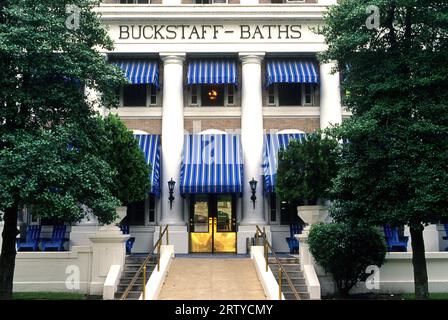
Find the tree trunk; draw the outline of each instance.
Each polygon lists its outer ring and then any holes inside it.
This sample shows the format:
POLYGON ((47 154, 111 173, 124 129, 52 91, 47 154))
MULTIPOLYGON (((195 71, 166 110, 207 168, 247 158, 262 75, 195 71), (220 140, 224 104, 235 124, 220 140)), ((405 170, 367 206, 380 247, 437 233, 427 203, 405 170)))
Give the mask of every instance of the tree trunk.
POLYGON ((415 296, 416 299, 428 299, 428 279, 424 245, 423 232, 424 227, 421 225, 417 226, 410 226, 410 230, 412 246, 413 254, 412 258, 414 274, 415 296))
POLYGON ((18 232, 17 228, 18 208, 18 204, 5 210, 4 215, 4 228, 2 234, 3 239, 0 260, 0 300, 5 299, 12 299, 13 282, 16 253, 16 239, 18 232))

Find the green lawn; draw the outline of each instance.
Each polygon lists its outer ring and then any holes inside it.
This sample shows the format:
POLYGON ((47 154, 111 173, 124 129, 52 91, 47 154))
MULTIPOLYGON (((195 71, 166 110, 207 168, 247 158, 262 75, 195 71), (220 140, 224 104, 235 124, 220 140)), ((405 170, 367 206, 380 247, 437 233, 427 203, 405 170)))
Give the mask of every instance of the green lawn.
MULTIPOLYGON (((429 299, 432 300, 448 300, 448 293, 429 293, 429 299)), ((413 293, 407 293, 401 295, 403 299, 408 300, 414 300, 415 298, 415 294, 413 293)))
POLYGON ((57 292, 13 292, 13 300, 87 300, 87 295, 79 293, 57 292))

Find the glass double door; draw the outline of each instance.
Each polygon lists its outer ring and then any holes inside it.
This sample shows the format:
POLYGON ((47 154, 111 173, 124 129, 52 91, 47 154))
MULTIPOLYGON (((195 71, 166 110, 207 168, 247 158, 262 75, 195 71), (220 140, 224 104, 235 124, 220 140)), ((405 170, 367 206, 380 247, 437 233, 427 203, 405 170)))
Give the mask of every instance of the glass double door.
POLYGON ((227 253, 232 253, 236 252, 236 241, 235 196, 223 194, 202 194, 200 195, 192 195, 190 203, 190 251, 194 253, 212 253, 216 252, 227 253))

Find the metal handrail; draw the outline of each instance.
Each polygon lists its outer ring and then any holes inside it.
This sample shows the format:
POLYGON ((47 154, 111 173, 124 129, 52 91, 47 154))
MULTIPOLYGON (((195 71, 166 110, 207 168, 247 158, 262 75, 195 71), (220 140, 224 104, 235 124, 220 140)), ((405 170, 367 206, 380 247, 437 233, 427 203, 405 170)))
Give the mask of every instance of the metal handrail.
POLYGON ((260 234, 263 237, 264 254, 266 262, 266 273, 268 270, 268 257, 269 249, 273 255, 274 258, 279 267, 279 300, 282 300, 282 276, 283 272, 284 272, 287 283, 288 284, 297 300, 301 300, 300 296, 292 282, 292 281, 281 263, 272 247, 266 237, 266 234, 265 229, 263 226, 263 231, 260 229, 258 225, 256 226, 257 232, 256 234, 257 238, 260 234))
POLYGON ((132 288, 135 284, 139 276, 142 271, 144 272, 143 277, 143 291, 142 289, 143 296, 143 300, 145 300, 146 290, 146 273, 147 265, 151 259, 155 249, 157 248, 157 267, 160 272, 160 248, 162 244, 162 240, 165 233, 166 233, 166 244, 169 245, 168 230, 168 224, 162 232, 162 226, 160 226, 160 234, 159 238, 146 258, 134 276, 126 289, 121 296, 120 300, 125 300, 129 294, 132 288))

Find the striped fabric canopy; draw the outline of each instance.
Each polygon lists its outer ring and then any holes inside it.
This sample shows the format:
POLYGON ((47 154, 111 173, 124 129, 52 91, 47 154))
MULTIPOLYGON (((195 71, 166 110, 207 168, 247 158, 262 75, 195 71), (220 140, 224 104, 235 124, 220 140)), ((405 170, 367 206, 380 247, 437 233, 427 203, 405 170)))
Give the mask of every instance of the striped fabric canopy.
POLYGON ((230 134, 192 134, 185 136, 184 145, 184 151, 181 169, 181 174, 180 190, 182 194, 213 193, 242 193, 243 165, 243 158, 240 139, 240 135, 230 134))
POLYGON ((230 84, 237 85, 237 70, 236 61, 229 59, 202 59, 200 60, 194 60, 190 61, 188 66, 187 81, 188 85, 201 84, 230 84))
POLYGON ((311 61, 288 59, 273 59, 267 61, 266 66, 267 71, 266 72, 267 79, 266 84, 268 86, 275 83, 319 83, 318 67, 315 63, 311 61))
POLYGON ((291 140, 297 139, 301 141, 307 138, 305 133, 293 133, 289 134, 266 134, 264 140, 263 163, 264 180, 265 184, 264 188, 266 193, 271 192, 275 192, 275 186, 277 173, 278 163, 278 153, 281 148, 285 149, 289 144, 291 140))
POLYGON ((144 134, 135 134, 134 137, 138 142, 140 149, 143 151, 146 162, 151 165, 151 170, 149 179, 151 184, 151 191, 150 193, 160 197, 160 135, 144 134))
POLYGON ((159 81, 158 76, 159 72, 158 67, 158 62, 155 60, 120 60, 111 62, 121 68, 124 72, 125 77, 128 79, 131 84, 152 84, 159 88, 159 81))

